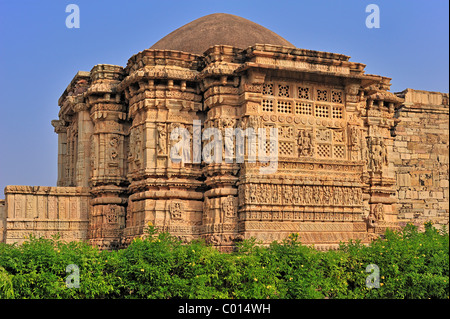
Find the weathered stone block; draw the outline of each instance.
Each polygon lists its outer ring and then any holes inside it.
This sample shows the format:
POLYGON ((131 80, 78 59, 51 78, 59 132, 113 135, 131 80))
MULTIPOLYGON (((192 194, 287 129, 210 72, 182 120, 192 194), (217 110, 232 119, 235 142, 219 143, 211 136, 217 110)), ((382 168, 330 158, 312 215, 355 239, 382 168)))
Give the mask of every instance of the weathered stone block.
POLYGON ((410 186, 411 184, 411 178, 410 174, 406 173, 407 174, 398 174, 397 176, 398 186, 401 187, 406 186, 410 186))

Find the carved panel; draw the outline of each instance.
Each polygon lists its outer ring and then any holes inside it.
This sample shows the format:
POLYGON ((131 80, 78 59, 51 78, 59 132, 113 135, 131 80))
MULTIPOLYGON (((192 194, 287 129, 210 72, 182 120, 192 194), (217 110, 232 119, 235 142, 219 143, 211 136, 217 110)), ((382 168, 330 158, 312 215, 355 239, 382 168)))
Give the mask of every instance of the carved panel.
POLYGON ((224 216, 224 220, 225 222, 229 222, 234 221, 237 217, 237 206, 236 199, 234 196, 230 195, 231 196, 226 197, 222 204, 222 207, 224 216))
POLYGON ((183 218, 182 214, 183 212, 184 206, 182 202, 178 201, 172 201, 170 204, 169 209, 170 217, 172 221, 181 221, 183 218))
POLYGON ((158 155, 166 155, 167 153, 167 133, 166 124, 160 123, 158 123, 157 126, 157 151, 158 155))
POLYGON ((362 206, 363 202, 362 193, 362 189, 358 187, 328 186, 317 185, 313 186, 309 185, 284 185, 262 184, 253 184, 251 183, 239 186, 244 202, 239 204, 275 204, 301 206, 362 206))

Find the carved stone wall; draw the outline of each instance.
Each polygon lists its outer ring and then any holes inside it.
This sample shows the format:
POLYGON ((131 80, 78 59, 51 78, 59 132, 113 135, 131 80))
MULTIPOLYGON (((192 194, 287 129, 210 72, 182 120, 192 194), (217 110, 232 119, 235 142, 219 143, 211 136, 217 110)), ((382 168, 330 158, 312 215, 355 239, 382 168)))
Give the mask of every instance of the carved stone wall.
POLYGON ((53 235, 59 234, 61 238, 67 241, 76 240, 84 240, 87 238, 89 222, 88 216, 90 209, 90 196, 88 188, 76 187, 8 186, 5 189, 6 212, 4 221, 7 232, 3 242, 10 243, 16 242, 21 243, 32 233, 36 236, 49 238, 53 235))

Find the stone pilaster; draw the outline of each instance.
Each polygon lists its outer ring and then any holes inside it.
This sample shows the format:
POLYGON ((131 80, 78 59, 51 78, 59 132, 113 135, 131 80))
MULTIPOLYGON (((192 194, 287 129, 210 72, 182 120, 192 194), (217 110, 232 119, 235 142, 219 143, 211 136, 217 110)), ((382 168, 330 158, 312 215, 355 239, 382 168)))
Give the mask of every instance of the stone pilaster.
POLYGON ((221 250, 227 251, 233 248, 235 240, 238 236, 238 175, 241 165, 236 159, 236 136, 226 134, 227 130, 232 131, 239 127, 241 110, 239 98, 239 77, 233 72, 240 66, 232 60, 237 49, 229 46, 215 46, 206 52, 209 65, 202 70, 201 85, 204 92, 204 110, 207 114, 204 125, 204 131, 210 128, 217 129, 220 134, 204 141, 204 146, 209 143, 216 143, 216 139, 220 137, 219 147, 212 152, 214 160, 209 163, 204 161, 203 172, 206 178, 205 183, 209 189, 205 192, 203 219, 203 229, 202 236, 221 250), (211 72, 213 66, 218 70, 211 72), (214 153, 219 149, 219 154, 214 153), (227 154, 227 150, 232 151, 227 154))
MULTIPOLYGON (((94 67, 91 71, 91 85, 86 93, 86 98, 90 112, 90 118, 93 123, 92 135, 82 141, 88 148, 90 155, 87 159, 90 165, 89 180, 93 196, 90 220, 90 241, 102 249, 113 249, 122 247, 122 240, 123 230, 125 226, 126 198, 127 181, 126 176, 127 172, 126 157, 128 142, 126 136, 128 132, 127 110, 121 95, 115 88, 123 77, 123 68, 119 66, 102 64, 94 67)), ((84 113, 80 123, 84 124, 84 113)))
POLYGON ((93 124, 92 120, 89 115, 88 105, 85 103, 78 103, 74 105, 74 111, 78 114, 77 118, 78 124, 77 154, 76 171, 76 178, 75 182, 76 186, 83 187, 88 187, 91 170, 90 164, 91 160, 91 149, 90 144, 93 131, 93 124))
POLYGON ((391 133, 395 123, 394 118, 394 108, 401 103, 402 99, 387 91, 390 86, 390 78, 380 77, 378 84, 370 86, 365 89, 366 95, 366 106, 362 118, 367 129, 365 136, 365 156, 367 171, 365 178, 366 184, 366 193, 369 197, 368 202, 369 205, 368 210, 367 221, 370 233, 375 237, 380 234, 383 234, 386 228, 398 228, 397 217, 398 213, 397 208, 395 169, 393 163, 393 137, 391 133))
POLYGON ((130 183, 128 190, 130 194, 128 204, 126 234, 127 240, 142 235, 145 227, 150 222, 162 230, 166 230, 186 241, 198 235, 202 216, 202 192, 197 190, 202 187, 200 162, 193 159, 193 120, 201 120, 197 114, 202 108, 201 100, 195 80, 198 56, 189 53, 152 50, 146 50, 130 58, 126 71, 128 75, 120 85, 120 90, 123 91, 129 104, 128 116, 131 121, 129 137, 130 145, 128 156, 128 179, 130 183), (183 151, 171 153, 171 149, 176 149, 177 145, 182 146, 183 151), (187 137, 185 145, 181 140, 181 136, 187 137), (176 136, 171 137, 172 132, 177 132, 176 136))
POLYGON ((65 175, 64 168, 65 170, 64 163, 66 162, 67 152, 67 129, 65 121, 61 120, 52 120, 51 124, 54 128, 54 132, 58 134, 58 157, 57 182, 57 186, 64 186, 65 181, 64 180, 65 175))

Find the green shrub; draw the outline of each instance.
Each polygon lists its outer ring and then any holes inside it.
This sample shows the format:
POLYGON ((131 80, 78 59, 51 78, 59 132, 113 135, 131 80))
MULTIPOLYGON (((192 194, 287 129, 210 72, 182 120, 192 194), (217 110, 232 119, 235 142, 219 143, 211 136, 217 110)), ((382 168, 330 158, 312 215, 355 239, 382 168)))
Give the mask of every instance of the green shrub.
POLYGON ((57 238, 47 239, 31 237, 21 245, 0 244, 0 298, 233 298, 280 298, 284 299, 353 298, 449 298, 449 237, 446 230, 439 232, 428 222, 424 232, 418 232, 417 227, 408 224, 401 232, 387 231, 384 236, 367 245, 352 241, 341 244, 339 250, 322 252, 301 244, 301 236, 294 234, 282 241, 263 246, 253 238, 239 243, 234 253, 221 253, 200 239, 184 244, 170 234, 157 232, 156 227, 148 226, 146 237, 136 239, 125 249, 117 251, 100 251, 84 242, 65 242, 57 238), (78 265, 80 274, 80 288, 68 288, 66 267, 71 264, 78 265), (380 288, 370 288, 365 285, 368 274, 365 268, 370 264, 378 265, 380 288))

